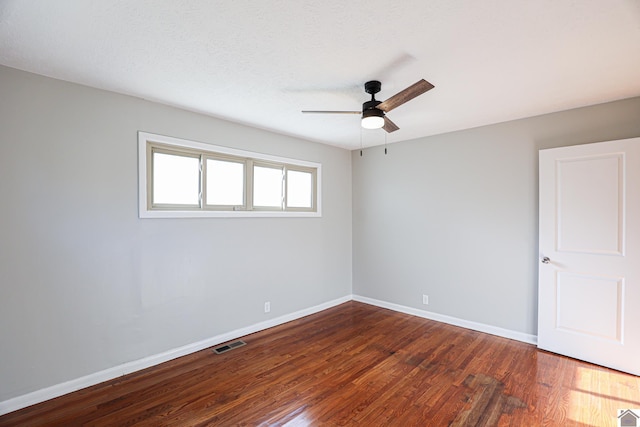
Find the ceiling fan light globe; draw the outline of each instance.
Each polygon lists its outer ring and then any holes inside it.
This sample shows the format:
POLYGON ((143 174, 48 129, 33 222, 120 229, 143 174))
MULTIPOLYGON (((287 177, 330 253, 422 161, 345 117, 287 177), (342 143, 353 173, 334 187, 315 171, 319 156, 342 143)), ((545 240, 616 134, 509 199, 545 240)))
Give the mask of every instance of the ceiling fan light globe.
MULTIPOLYGON (((379 129, 384 126, 384 113, 380 110, 373 108, 365 108, 362 114, 362 127, 366 129, 379 129)), ((379 105, 379 101, 371 101, 374 102, 379 105)))
POLYGON ((384 125, 384 118, 379 116, 370 116, 368 117, 364 117, 362 120, 361 124, 363 128, 368 129, 378 129, 383 127, 384 125))

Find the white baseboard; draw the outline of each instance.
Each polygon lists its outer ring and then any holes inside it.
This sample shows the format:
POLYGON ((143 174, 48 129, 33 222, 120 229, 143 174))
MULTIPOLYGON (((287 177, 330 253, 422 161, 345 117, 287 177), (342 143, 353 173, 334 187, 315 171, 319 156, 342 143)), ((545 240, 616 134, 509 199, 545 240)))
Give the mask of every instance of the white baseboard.
POLYGON ((313 314, 352 300, 352 296, 348 295, 343 297, 305 309, 232 331, 148 357, 123 364, 85 376, 0 402, 0 415, 2 415, 94 385, 169 361, 231 340, 313 314))
POLYGON ((532 344, 537 344, 537 337, 532 335, 435 313, 383 301, 356 295, 348 295, 343 297, 315 306, 232 331, 148 357, 126 363, 82 377, 9 399, 0 403, 0 415, 2 415, 94 385, 175 359, 240 337, 292 321, 327 309, 352 300, 388 309, 477 331, 532 344))
POLYGON ((374 299, 357 295, 353 295, 353 300, 403 313, 412 315, 473 330, 493 335, 523 342, 535 345, 537 344, 537 336, 494 326, 475 322, 454 317, 431 312, 384 301, 374 299))

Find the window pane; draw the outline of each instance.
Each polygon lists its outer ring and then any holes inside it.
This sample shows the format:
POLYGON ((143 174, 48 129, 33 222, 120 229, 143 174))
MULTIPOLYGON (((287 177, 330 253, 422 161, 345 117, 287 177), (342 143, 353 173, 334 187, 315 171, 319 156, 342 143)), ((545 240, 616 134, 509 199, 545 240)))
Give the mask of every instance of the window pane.
POLYGON ((283 173, 282 169, 272 168, 268 167, 254 166, 254 192, 253 196, 254 206, 282 207, 283 191, 283 173))
POLYGON ((287 207, 308 208, 312 208, 312 173, 290 170, 287 173, 287 207))
POLYGON ((200 179, 199 162, 199 158, 159 153, 153 153, 153 204, 169 204, 192 205, 199 206, 199 185, 200 179))
POLYGON ((206 178, 206 200, 208 205, 223 205, 240 206, 244 205, 244 164, 230 161, 207 159, 206 178))

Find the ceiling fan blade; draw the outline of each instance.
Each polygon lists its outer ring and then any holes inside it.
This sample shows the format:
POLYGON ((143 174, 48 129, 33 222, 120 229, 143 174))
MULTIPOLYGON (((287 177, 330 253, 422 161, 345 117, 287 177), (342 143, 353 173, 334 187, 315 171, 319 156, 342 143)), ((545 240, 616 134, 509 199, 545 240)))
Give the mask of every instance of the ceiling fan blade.
POLYGON ((391 133, 395 131, 399 130, 399 127, 389 119, 385 116, 384 119, 384 124, 383 128, 387 133, 391 133))
POLYGON ((362 114, 362 112, 360 111, 341 111, 321 110, 303 110, 302 113, 313 114, 362 114))
POLYGON ((421 80, 389 98, 381 103, 376 107, 384 112, 388 112, 401 105, 426 92, 435 86, 423 79, 421 80))

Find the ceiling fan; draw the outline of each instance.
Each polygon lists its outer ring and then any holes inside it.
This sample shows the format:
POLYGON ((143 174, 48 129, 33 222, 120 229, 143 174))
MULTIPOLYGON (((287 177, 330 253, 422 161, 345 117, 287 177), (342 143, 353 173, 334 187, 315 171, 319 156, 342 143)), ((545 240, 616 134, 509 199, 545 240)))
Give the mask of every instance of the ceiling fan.
POLYGON ((388 118, 385 114, 397 107, 428 91, 435 86, 423 79, 422 79, 384 101, 379 101, 375 99, 375 94, 381 91, 381 82, 375 80, 366 82, 364 86, 366 93, 371 94, 371 100, 363 103, 362 111, 343 111, 303 110, 302 113, 323 114, 362 114, 362 127, 368 129, 375 129, 382 128, 389 133, 396 131, 400 128, 388 118))

